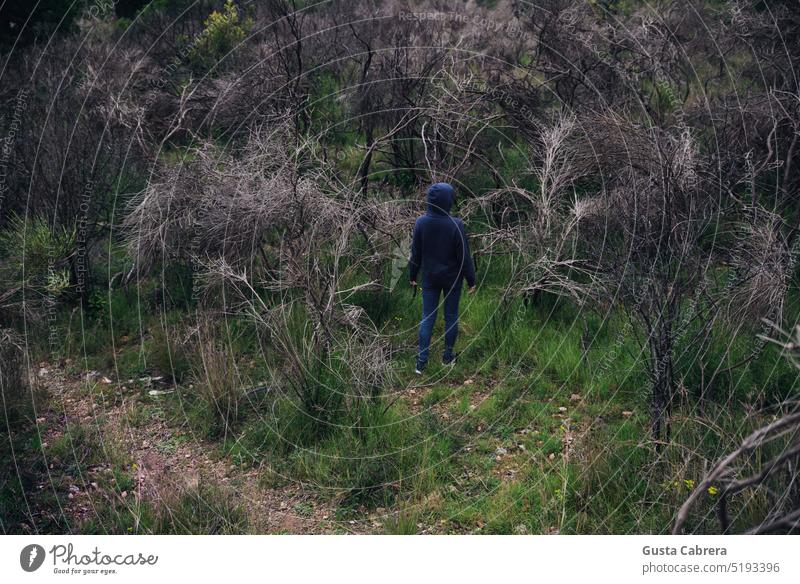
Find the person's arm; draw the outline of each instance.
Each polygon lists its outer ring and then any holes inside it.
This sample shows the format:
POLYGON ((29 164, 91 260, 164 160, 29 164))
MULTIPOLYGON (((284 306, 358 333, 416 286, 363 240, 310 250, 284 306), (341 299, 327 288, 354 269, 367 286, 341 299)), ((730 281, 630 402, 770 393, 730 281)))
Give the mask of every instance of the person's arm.
POLYGON ((418 274, 422 261, 422 253, 421 230, 419 225, 419 221, 418 219, 414 226, 412 239, 411 250, 408 267, 410 281, 412 285, 416 285, 418 274))
POLYGON ((463 256, 459 259, 461 259, 462 272, 471 291, 475 288, 476 280, 475 271, 465 226, 463 221, 459 220, 458 225, 462 240, 460 248, 462 250, 463 256))

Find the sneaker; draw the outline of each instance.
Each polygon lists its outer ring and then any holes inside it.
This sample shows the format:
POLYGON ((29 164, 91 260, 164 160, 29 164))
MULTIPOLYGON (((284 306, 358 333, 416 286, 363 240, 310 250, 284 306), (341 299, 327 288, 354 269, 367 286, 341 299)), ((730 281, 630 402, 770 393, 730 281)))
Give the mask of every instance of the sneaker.
POLYGON ((455 365, 458 354, 453 354, 450 358, 444 357, 443 358, 443 365, 455 365))
POLYGON ((415 368, 415 374, 420 375, 422 375, 423 371, 418 368, 415 368))

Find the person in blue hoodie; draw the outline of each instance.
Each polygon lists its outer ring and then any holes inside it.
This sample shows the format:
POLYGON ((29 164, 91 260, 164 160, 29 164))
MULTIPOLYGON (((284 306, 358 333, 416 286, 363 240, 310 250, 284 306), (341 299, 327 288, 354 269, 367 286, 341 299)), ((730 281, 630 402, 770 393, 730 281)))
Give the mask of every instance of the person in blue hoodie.
POLYGON ((469 294, 475 291, 475 272, 469 248, 466 230, 462 220, 449 214, 454 201, 454 189, 449 183, 437 183, 430 186, 427 192, 427 213, 417 218, 414 228, 409 267, 410 284, 416 287, 420 269, 422 273, 422 293, 423 313, 419 331, 419 349, 416 362, 416 373, 421 374, 428 362, 430 343, 440 300, 442 296, 445 325, 445 346, 443 362, 448 365, 455 361, 454 347, 458 332, 458 311, 463 279, 467 281, 469 294))

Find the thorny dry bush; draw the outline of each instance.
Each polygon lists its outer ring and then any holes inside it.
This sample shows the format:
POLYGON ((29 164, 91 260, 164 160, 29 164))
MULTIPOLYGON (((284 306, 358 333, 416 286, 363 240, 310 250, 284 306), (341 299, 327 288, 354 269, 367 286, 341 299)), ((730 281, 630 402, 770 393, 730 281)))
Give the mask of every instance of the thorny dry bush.
POLYGON ((222 257, 234 265, 249 261, 253 252, 263 255, 274 241, 269 240, 270 228, 292 229, 287 220, 290 197, 299 202, 309 196, 306 187, 295 173, 281 135, 267 136, 258 131, 253 135, 240 156, 235 156, 208 143, 189 150, 178 164, 165 163, 158 168, 143 193, 135 202, 125 221, 129 250, 139 269, 148 269, 157 263, 178 260, 202 261, 208 257, 222 257))
POLYGON ((792 259, 784 227, 784 221, 779 215, 760 206, 755 206, 744 210, 742 219, 736 226, 735 244, 732 249, 729 263, 734 276, 729 286, 730 291, 726 317, 729 322, 757 322, 762 318, 779 321, 783 313, 785 297, 788 290, 790 272, 792 268, 792 259))
POLYGON ((580 164, 571 141, 576 130, 577 121, 571 114, 561 113, 550 120, 538 122, 529 173, 537 179, 538 190, 530 191, 513 184, 493 191, 472 201, 467 212, 473 216, 481 214, 489 218, 492 228, 482 235, 476 253, 509 254, 513 263, 506 296, 519 295, 526 297, 542 292, 566 296, 581 304, 596 295, 595 273, 587 261, 579 257, 577 250, 577 227, 579 219, 588 212, 594 201, 578 200, 574 187, 586 174, 586 166, 580 164))
POLYGON ((0 135, 9 138, 4 144, 0 174, 1 227, 12 227, 12 217, 19 216, 35 222, 40 220, 52 230, 54 240, 63 231, 82 231, 86 249, 79 255, 77 239, 73 237, 72 248, 63 256, 69 272, 69 285, 81 291, 89 288, 78 285, 78 272, 87 266, 80 263, 91 251, 97 239, 109 233, 117 196, 124 198, 133 174, 142 170, 135 145, 137 126, 128 94, 140 85, 143 72, 128 54, 112 54, 112 43, 68 38, 15 52, 15 61, 0 85, 0 135))
POLYGON ((616 298, 636 322, 635 331, 642 330, 641 344, 647 347, 647 368, 652 386, 651 403, 652 432, 656 439, 669 438, 670 420, 678 383, 675 362, 689 346, 695 355, 711 342, 712 327, 725 308, 739 302, 739 309, 755 313, 763 309, 764 301, 782 296, 788 263, 784 245, 769 253, 765 246, 778 241, 779 235, 752 228, 734 231, 731 247, 738 252, 733 255, 745 277, 722 284, 716 267, 723 264, 728 246, 719 241, 722 223, 735 211, 721 205, 721 181, 713 169, 713 161, 703 154, 694 134, 688 127, 664 129, 640 126, 612 113, 586 120, 592 135, 583 134, 576 139, 577 160, 593 181, 595 193, 583 203, 592 211, 582 213, 577 225, 582 238, 580 252, 595 268, 604 298, 616 298), (755 276, 751 265, 746 268, 740 263, 756 254, 763 263, 755 276), (755 278, 762 287, 757 295, 748 291, 755 278))
POLYGON ((126 221, 130 249, 140 270, 175 261, 191 262, 195 269, 204 306, 222 315, 249 314, 282 360, 273 373, 273 386, 291 389, 314 419, 328 421, 354 400, 359 402, 379 396, 391 375, 391 345, 362 308, 349 301, 355 294, 381 294, 387 287, 385 276, 396 248, 411 225, 410 209, 400 202, 365 199, 340 182, 324 161, 316 159, 317 150, 312 143, 296 143, 285 125, 269 133, 264 130, 254 132, 238 156, 230 155, 207 143, 191 151, 179 165, 165 164, 134 206, 126 221))
POLYGON ((716 238, 728 210, 719 205, 719 182, 688 128, 663 129, 642 126, 611 112, 579 118, 565 112, 545 121, 536 120, 529 171, 538 186, 534 191, 512 184, 473 200, 468 213, 488 217, 489 225, 476 252, 508 253, 513 262, 505 298, 550 292, 599 310, 620 302, 635 325, 630 330, 640 331, 652 387, 650 399, 653 436, 658 440, 669 436, 669 417, 675 395, 675 359, 682 347, 701 348, 710 341, 711 328, 720 315, 759 317, 769 307, 782 307, 790 265, 788 249, 777 218, 763 211, 744 214, 733 231, 732 254, 716 238), (736 274, 723 287, 712 271, 726 259, 736 274))

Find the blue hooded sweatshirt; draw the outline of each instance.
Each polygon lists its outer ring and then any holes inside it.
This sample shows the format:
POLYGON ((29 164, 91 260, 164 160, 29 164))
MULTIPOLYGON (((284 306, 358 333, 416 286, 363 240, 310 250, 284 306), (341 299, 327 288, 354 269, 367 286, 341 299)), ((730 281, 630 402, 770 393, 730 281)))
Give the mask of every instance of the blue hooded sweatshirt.
POLYGON ((475 285, 475 271, 469 248, 465 226, 462 220, 449 214, 454 200, 454 189, 449 183, 436 183, 429 188, 427 194, 428 209, 426 214, 417 218, 414 228, 409 269, 410 281, 417 281, 419 270, 423 271, 423 287, 449 287, 459 285, 464 278, 470 287, 475 285))

